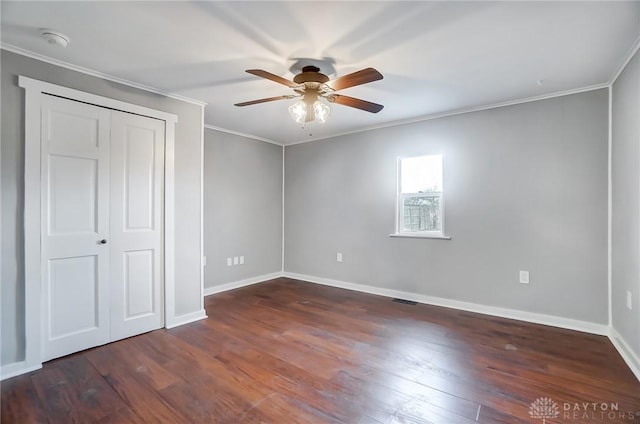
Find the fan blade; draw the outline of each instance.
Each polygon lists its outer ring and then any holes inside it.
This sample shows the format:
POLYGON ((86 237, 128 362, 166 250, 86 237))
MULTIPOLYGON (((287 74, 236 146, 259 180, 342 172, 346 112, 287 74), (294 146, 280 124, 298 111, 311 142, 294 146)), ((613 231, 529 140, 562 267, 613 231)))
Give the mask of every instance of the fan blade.
POLYGON ((236 106, 245 106, 262 103, 280 100, 289 99, 298 97, 300 96, 294 95, 281 95, 283 96, 279 96, 266 98, 250 101, 233 104, 236 106))
POLYGON ((373 113, 377 113, 385 107, 382 105, 351 97, 337 94, 333 94, 326 97, 329 101, 335 103, 359 109, 373 113))
POLYGON ((256 76, 264 78, 282 84, 291 88, 299 87, 297 86, 299 85, 294 82, 286 79, 279 76, 263 70, 255 69, 249 69, 251 70, 246 70, 246 72, 256 76))
POLYGON ((340 77, 327 83, 326 83, 329 87, 336 91, 355 86, 364 84, 378 80, 383 79, 383 75, 373 68, 368 68, 340 77))

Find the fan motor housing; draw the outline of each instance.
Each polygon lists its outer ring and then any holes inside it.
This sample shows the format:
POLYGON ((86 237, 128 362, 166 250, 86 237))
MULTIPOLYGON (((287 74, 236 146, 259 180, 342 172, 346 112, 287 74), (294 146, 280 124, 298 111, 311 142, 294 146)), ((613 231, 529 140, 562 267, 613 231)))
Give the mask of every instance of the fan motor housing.
POLYGON ((305 66, 302 70, 303 72, 295 76, 292 80, 296 83, 301 84, 308 82, 312 82, 323 83, 329 81, 329 77, 319 72, 321 70, 314 66, 305 66))

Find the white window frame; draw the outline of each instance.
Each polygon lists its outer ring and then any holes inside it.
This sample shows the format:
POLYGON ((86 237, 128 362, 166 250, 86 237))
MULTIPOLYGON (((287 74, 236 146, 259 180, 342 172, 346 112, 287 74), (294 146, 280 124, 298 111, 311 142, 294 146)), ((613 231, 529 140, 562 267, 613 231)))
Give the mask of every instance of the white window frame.
POLYGON ((394 237, 423 238, 444 239, 448 240, 452 238, 445 235, 445 218, 444 195, 445 190, 444 185, 444 158, 443 163, 442 188, 440 192, 429 192, 407 193, 402 193, 402 160, 426 156, 444 155, 435 153, 430 154, 411 156, 397 157, 397 184, 396 193, 397 197, 396 206, 396 225, 395 232, 389 236, 394 237), (408 198, 413 198, 416 197, 439 197, 440 220, 441 224, 439 231, 403 231, 404 205, 404 200, 408 198))

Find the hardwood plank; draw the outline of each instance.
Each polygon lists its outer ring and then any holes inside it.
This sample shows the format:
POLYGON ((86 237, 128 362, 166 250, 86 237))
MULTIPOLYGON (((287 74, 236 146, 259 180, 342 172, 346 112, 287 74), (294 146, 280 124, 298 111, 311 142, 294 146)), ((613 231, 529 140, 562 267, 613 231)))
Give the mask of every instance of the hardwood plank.
POLYGON ((530 424, 532 420, 526 419, 530 416, 522 417, 515 417, 509 414, 503 413, 494 409, 483 405, 480 409, 478 414, 478 418, 477 422, 484 424, 530 424))
POLYGON ((87 360, 98 370, 105 380, 138 417, 148 422, 187 422, 188 418, 173 408, 159 395, 158 391, 175 384, 184 383, 184 380, 177 378, 166 371, 158 368, 157 363, 138 351, 130 351, 125 343, 114 343, 102 349, 94 349, 86 353, 87 360))
POLYGON ((1 395, 0 404, 1 408, 0 419, 0 423, 45 423, 49 422, 46 416, 45 410, 29 377, 20 377, 6 380, 1 383, 1 395))
MULTIPOLYGON (((438 417, 448 417, 449 422, 454 419, 461 422, 475 421, 479 405, 473 402, 430 387, 377 370, 367 370, 362 367, 354 372, 344 372, 335 379, 335 383, 349 388, 354 392, 360 393, 364 397, 378 404, 384 405, 392 401, 393 408, 385 408, 385 410, 392 409, 393 415, 401 415, 425 420, 429 417, 434 420, 438 417)), ((374 418, 380 419, 379 415, 375 415, 374 418)))
POLYGON ((142 422, 114 391, 92 366, 82 354, 68 357, 53 363, 41 372, 33 375, 32 380, 49 421, 53 423, 72 422, 126 422, 133 423, 142 422))
POLYGON ((210 376, 207 375, 191 379, 190 384, 171 386, 160 391, 159 392, 163 399, 176 410, 180 410, 187 418, 186 422, 195 423, 221 423, 244 422, 271 422, 269 418, 253 407, 263 398, 260 398, 252 403, 245 399, 232 393, 210 376))
POLYGON ((255 380, 269 387, 273 392, 280 393, 300 402, 305 402, 308 406, 333 419, 348 423, 353 422, 354 418, 359 417, 362 413, 358 402, 360 398, 328 380, 318 378, 305 370, 262 351, 248 347, 242 350, 234 350, 220 354, 216 357, 230 366, 237 367, 239 372, 249 375, 255 380))
MULTIPOLYGON (((404 305, 382 297, 282 278, 205 298, 208 319, 170 330, 159 330, 51 361, 41 370, 2 382, 2 423, 132 422, 159 423, 289 424, 330 423, 339 424, 530 423, 529 408, 539 397, 549 397, 561 407, 594 402, 615 403, 624 416, 610 418, 589 414, 588 423, 640 422, 640 384, 606 337, 427 305, 404 305)), ((578 418, 560 416, 556 422, 587 422, 578 410, 578 418)))

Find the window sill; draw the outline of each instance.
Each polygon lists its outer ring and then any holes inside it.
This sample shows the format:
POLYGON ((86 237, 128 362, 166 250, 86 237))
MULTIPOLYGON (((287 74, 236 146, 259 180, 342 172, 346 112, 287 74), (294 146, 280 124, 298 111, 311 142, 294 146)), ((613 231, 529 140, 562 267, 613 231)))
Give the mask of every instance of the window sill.
POLYGON ((418 234, 398 233, 394 233, 389 235, 390 237, 405 238, 413 238, 432 239, 451 240, 451 237, 442 235, 432 235, 418 234))

